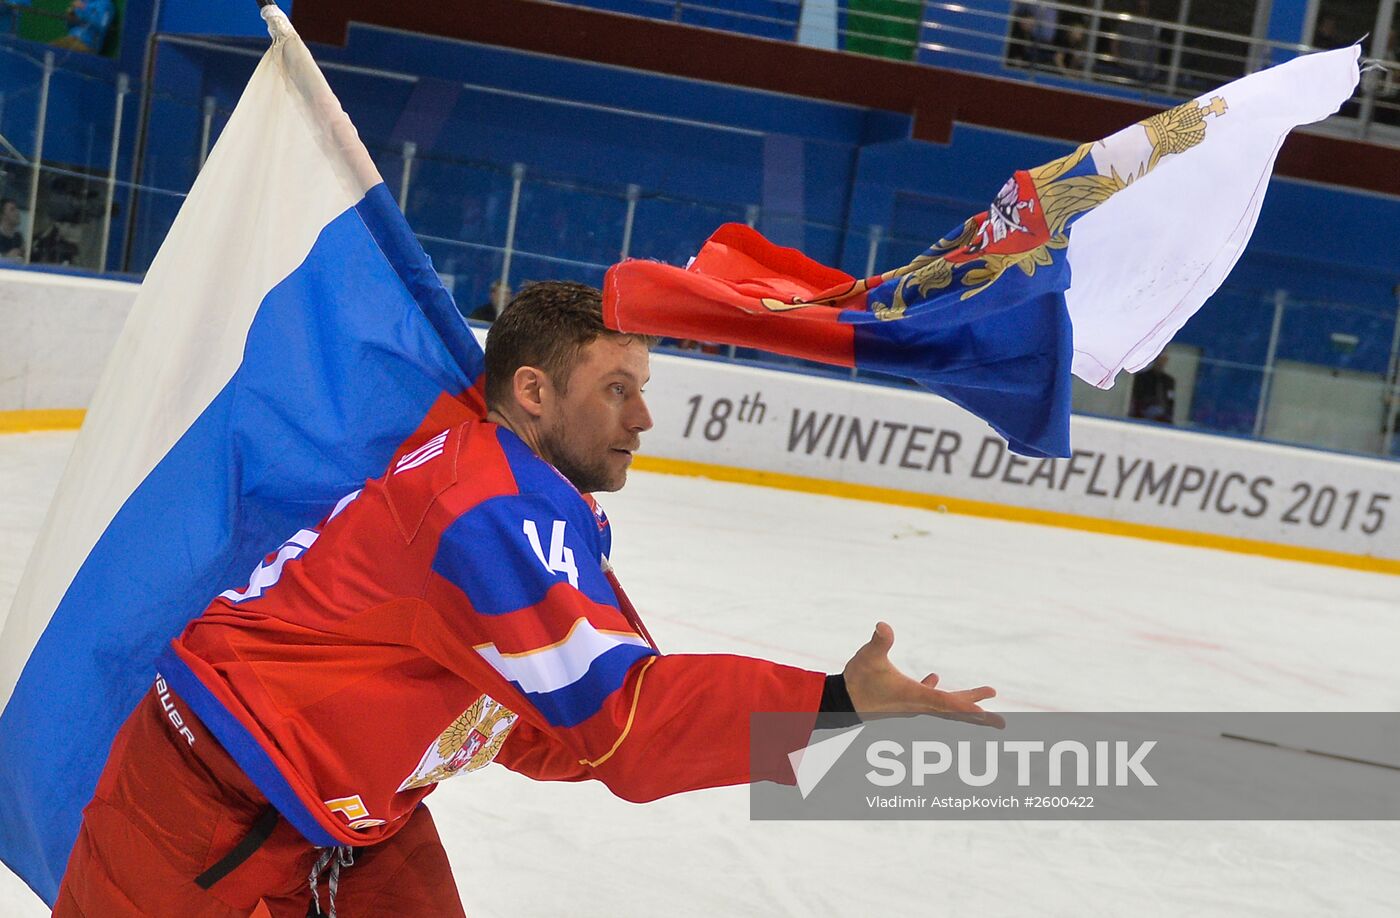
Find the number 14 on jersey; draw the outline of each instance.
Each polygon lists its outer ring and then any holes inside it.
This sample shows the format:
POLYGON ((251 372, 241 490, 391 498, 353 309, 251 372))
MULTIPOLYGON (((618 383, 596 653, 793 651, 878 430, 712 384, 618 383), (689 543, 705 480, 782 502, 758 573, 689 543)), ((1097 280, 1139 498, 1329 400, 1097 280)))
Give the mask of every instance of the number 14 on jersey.
POLYGON ((578 588, 578 574, 574 552, 565 545, 565 520, 554 520, 552 526, 548 555, 544 552, 536 522, 527 518, 523 523, 523 531, 534 553, 544 567, 552 573, 565 573, 571 586, 578 588))

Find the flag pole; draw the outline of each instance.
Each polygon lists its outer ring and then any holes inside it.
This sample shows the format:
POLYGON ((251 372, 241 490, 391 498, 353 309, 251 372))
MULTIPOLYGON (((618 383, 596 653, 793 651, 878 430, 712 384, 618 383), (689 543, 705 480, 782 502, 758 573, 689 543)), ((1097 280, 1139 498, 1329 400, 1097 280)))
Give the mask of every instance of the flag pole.
POLYGON ((279 8, 274 0, 257 0, 260 16, 268 25, 269 34, 273 39, 284 38, 289 34, 295 34, 286 13, 279 8))

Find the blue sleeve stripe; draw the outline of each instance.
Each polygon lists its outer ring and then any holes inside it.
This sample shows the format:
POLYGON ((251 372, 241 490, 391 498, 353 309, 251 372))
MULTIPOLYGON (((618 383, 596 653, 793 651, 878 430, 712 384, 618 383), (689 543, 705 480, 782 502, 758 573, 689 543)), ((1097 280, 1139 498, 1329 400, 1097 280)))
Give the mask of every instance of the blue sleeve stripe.
POLYGON ((512 683, 552 726, 564 728, 574 727, 596 714, 608 698, 621 687, 631 666, 638 660, 656 654, 651 648, 627 644, 620 644, 595 659, 586 674, 571 684, 553 691, 541 693, 524 692, 517 683, 512 683))

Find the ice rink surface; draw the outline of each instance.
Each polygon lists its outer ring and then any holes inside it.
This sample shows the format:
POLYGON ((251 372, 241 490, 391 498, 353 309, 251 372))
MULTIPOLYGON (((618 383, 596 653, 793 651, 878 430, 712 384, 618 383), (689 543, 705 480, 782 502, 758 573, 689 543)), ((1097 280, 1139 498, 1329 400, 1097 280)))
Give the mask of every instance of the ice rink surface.
MULTIPOLYGON (((1004 711, 1400 711, 1400 577, 687 478, 635 473, 627 488, 603 501, 615 525, 613 562, 663 651, 745 653, 824 671, 837 671, 882 618, 897 631, 893 659, 910 673, 940 672, 945 688, 991 683, 1001 695, 988 705, 1004 711)), ((536 784, 496 767, 446 781, 428 800, 451 857, 466 910, 472 916, 1022 915, 1083 916, 1285 915, 1390 916, 1400 914, 1400 824, 1376 822, 750 822, 746 788, 706 791, 639 806, 615 799, 600 785, 536 784)), ((0 436, 0 610, 6 609, 75 435, 51 433, 0 436)), ((39 916, 47 911, 15 876, 0 872, 0 916, 39 916)))

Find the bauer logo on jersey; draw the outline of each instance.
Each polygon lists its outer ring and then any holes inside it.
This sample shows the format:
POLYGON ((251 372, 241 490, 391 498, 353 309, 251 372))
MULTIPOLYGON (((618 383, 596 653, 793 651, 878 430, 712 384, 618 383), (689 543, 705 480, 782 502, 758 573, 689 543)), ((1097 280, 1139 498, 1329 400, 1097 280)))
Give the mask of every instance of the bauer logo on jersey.
POLYGON ((450 431, 446 430, 416 449, 402 456, 395 465, 394 476, 406 472, 423 465, 442 454, 450 431))
POLYGON ((517 719, 517 715, 484 693, 470 708, 452 722, 444 732, 428 747, 414 771, 396 790, 401 791, 430 785, 460 773, 478 770, 494 760, 517 719))

